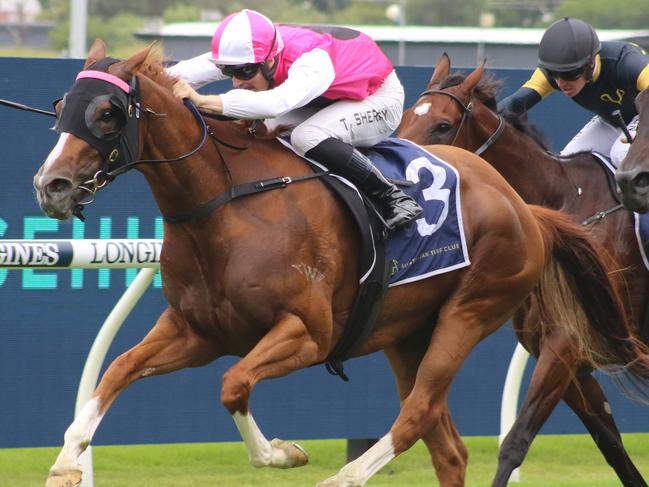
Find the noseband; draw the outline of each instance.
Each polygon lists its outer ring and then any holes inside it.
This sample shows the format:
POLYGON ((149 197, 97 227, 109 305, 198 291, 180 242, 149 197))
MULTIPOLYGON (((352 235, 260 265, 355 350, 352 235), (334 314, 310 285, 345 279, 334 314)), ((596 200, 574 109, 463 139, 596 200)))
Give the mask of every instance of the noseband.
MULTIPOLYGON (((454 100, 462 108, 462 117, 455 135, 450 145, 454 145, 464 124, 474 108, 473 102, 470 98, 466 106, 464 103, 457 95, 446 91, 435 89, 423 91, 418 98, 431 94, 439 94, 447 96, 454 100)), ((499 125, 487 140, 479 148, 474 151, 475 155, 480 155, 493 145, 503 132, 505 127, 505 122, 503 117, 499 114, 498 115, 499 125)))

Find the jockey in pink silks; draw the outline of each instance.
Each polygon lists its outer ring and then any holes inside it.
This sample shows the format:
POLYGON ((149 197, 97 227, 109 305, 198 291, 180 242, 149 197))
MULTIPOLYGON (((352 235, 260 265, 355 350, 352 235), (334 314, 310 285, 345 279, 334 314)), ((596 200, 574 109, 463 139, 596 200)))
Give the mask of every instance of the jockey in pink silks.
POLYGON ((291 144, 299 154, 319 162, 357 185, 378 208, 389 228, 395 228, 416 218, 423 211, 417 203, 384 177, 366 156, 354 147, 370 147, 388 137, 398 127, 403 111, 404 91, 391 63, 372 39, 360 32, 345 28, 274 24, 265 16, 255 11, 246 9, 228 16, 219 24, 213 37, 212 51, 169 67, 168 72, 179 79, 173 88, 177 98, 188 98, 201 111, 242 119, 263 120, 270 131, 279 127, 291 129, 291 144), (232 77, 233 89, 220 95, 203 95, 194 91, 207 83, 232 77))

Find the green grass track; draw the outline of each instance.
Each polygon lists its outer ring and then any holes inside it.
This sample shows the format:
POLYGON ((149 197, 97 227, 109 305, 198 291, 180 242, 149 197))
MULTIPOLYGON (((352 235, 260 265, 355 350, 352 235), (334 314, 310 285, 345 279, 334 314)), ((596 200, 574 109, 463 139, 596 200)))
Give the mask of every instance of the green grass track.
MULTIPOLYGON (((248 464, 245 449, 241 443, 144 445, 130 446, 93 446, 95 487, 209 487, 299 487, 311 486, 332 475, 343 465, 345 458, 345 440, 323 440, 299 442, 309 451, 310 464, 294 470, 255 469, 248 464)), ((606 464, 590 438, 585 435, 544 435, 536 439, 521 472, 520 487, 611 487, 620 485, 613 471, 606 464)), ((58 452, 59 448, 35 448, 31 449, 0 449, 0 486, 23 487, 43 486, 48 471, 58 452)), ((410 450, 387 466, 368 482, 368 486, 428 487, 437 485, 425 447, 419 442, 410 450)), ((466 437, 465 441, 469 449, 469 467, 467 477, 467 487, 489 486, 496 466, 497 440, 492 437, 466 437)), ((624 439, 626 447, 639 470, 649 479, 649 434, 625 434, 624 439)))

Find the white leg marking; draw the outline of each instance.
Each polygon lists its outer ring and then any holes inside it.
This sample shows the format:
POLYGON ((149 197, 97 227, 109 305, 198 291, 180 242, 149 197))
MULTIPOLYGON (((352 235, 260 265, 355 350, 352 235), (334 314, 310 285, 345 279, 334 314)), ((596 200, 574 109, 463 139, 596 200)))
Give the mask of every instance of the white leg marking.
POLYGON ((47 170, 52 163, 59 158, 63 150, 64 146, 71 134, 67 133, 62 133, 59 138, 56 144, 48 156, 44 163, 44 169, 47 170))
POLYGON ((64 445, 56 460, 51 470, 53 471, 69 469, 79 469, 78 457, 86 448, 90 442, 103 416, 99 412, 99 400, 96 398, 92 398, 85 404, 80 413, 67 430, 64 436, 64 445))
POLYGON ((284 442, 276 439, 271 442, 268 441, 257 426, 250 412, 244 415, 237 412, 233 416, 234 421, 248 450, 249 460, 252 465, 258 468, 266 466, 281 468, 288 468, 297 467, 306 464, 308 460, 306 453, 297 445, 284 442))
POLYGON ((429 110, 431 106, 431 102, 425 102, 427 103, 422 103, 418 105, 414 108, 413 113, 418 116, 422 116, 428 113, 429 110))
POLYGON ((360 457, 345 466, 334 476, 318 484, 317 487, 361 487, 377 472, 392 460, 395 456, 391 433, 389 433, 383 437, 360 457))
POLYGON ((271 458, 272 448, 269 441, 265 437, 260 430, 250 412, 244 415, 235 411, 233 419, 248 450, 249 458, 251 464, 256 467, 268 466, 271 462, 271 458))

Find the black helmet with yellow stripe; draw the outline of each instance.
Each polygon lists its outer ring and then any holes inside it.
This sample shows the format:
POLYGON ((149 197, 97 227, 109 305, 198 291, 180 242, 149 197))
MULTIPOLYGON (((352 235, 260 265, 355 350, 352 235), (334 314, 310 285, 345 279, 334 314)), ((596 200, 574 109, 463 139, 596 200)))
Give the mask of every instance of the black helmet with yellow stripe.
POLYGON ((565 17, 551 24, 543 35, 538 50, 538 56, 539 66, 551 72, 568 72, 584 68, 591 63, 601 48, 601 43, 593 27, 586 22, 573 18, 565 17))

